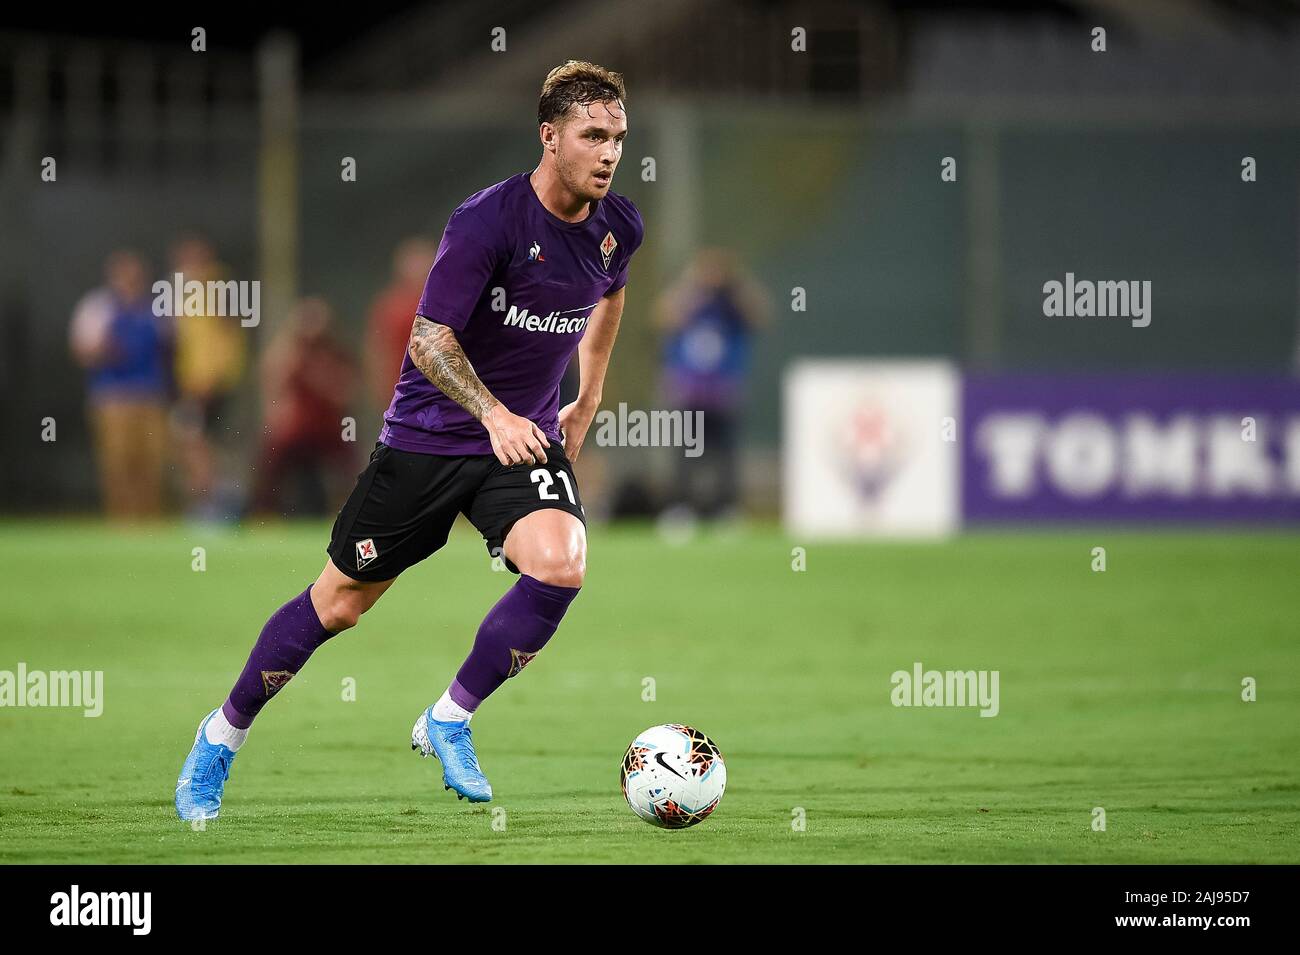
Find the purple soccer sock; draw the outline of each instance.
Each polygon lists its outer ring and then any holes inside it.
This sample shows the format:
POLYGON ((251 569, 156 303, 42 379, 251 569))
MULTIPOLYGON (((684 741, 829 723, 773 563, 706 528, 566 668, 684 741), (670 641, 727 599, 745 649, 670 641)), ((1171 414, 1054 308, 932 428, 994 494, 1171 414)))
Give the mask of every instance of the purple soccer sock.
POLYGON ((301 668, 316 649, 333 635, 323 627, 311 601, 310 588, 284 605, 272 615, 263 628, 243 670, 222 707, 226 719, 235 727, 245 729, 249 727, 262 708, 301 668))
POLYGON ((473 647, 449 689, 450 697, 460 706, 472 712, 507 679, 519 673, 547 643, 558 627, 569 605, 578 594, 579 589, 546 584, 528 575, 521 575, 515 585, 503 595, 486 616, 477 633, 473 647))

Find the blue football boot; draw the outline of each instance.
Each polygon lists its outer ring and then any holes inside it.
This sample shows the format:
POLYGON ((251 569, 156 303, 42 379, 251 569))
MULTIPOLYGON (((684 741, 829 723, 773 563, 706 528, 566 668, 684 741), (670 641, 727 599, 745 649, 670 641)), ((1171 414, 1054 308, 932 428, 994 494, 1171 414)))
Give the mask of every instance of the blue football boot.
POLYGON ((231 765, 237 753, 222 744, 208 743, 204 732, 207 724, 217 714, 215 710, 200 722, 193 746, 180 772, 175 791, 175 806, 180 819, 186 821, 214 819, 218 816, 225 782, 229 775, 231 765))
POLYGON ((459 799, 467 798, 472 802, 489 802, 492 797, 491 786, 481 770, 476 756, 468 721, 438 721, 433 718, 431 706, 420 715, 412 730, 412 749, 419 750, 422 756, 436 756, 443 766, 444 789, 455 789, 459 799))

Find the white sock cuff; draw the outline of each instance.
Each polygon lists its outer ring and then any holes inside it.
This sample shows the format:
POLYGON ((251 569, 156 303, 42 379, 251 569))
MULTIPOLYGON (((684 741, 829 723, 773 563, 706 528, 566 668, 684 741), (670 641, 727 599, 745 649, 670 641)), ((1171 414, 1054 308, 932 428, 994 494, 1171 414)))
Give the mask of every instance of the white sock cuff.
POLYGON ((450 695, 450 686, 435 704, 433 708, 433 718, 440 722, 458 722, 467 721, 472 718, 473 712, 465 709, 456 703, 450 695))
POLYGON ((236 727, 229 723, 222 709, 218 708, 212 718, 207 722, 204 732, 205 737, 210 744, 222 744, 233 751, 237 751, 247 738, 249 730, 236 727))

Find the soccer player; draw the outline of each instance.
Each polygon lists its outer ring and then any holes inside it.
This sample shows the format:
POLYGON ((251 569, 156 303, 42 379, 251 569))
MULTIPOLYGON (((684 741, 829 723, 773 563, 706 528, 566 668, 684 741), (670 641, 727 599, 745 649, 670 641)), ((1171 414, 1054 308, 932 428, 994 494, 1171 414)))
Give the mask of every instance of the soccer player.
POLYGON ((631 201, 610 191, 627 130, 622 76, 587 62, 570 61, 548 73, 537 107, 542 154, 540 165, 472 195, 450 217, 416 311, 406 356, 371 460, 335 521, 324 568, 315 583, 270 616, 226 701, 202 720, 176 786, 175 806, 182 820, 216 818, 230 767, 259 711, 330 637, 354 626, 404 570, 442 547, 457 513, 464 513, 519 579, 489 611, 462 666, 440 698, 421 713, 413 728, 412 747, 441 761, 444 787, 473 802, 488 802, 493 792, 478 762, 468 722, 482 702, 537 655, 552 637, 583 582, 586 549, 585 516, 570 461, 577 458, 599 402, 623 307, 629 260, 643 239, 642 219, 631 201), (581 382, 577 400, 559 409, 559 382, 576 349, 581 382))

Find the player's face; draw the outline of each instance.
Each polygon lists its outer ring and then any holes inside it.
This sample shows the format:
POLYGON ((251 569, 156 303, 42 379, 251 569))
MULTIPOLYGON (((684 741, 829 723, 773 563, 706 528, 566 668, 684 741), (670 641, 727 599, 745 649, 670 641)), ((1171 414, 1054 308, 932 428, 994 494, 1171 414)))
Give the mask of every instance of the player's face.
POLYGON ((581 199, 592 200, 603 198, 609 190, 615 170, 621 158, 624 138, 627 131, 626 115, 620 101, 614 100, 601 103, 573 106, 569 116, 559 129, 556 141, 557 170, 566 187, 581 199))

